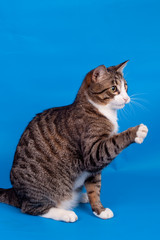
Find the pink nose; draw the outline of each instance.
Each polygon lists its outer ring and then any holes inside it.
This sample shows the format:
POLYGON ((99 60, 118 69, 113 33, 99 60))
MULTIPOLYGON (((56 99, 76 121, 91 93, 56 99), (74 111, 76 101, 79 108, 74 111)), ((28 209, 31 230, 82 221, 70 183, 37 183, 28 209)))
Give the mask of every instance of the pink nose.
POLYGON ((124 98, 123 98, 125 102, 126 103, 130 101, 130 98, 128 97, 124 98))

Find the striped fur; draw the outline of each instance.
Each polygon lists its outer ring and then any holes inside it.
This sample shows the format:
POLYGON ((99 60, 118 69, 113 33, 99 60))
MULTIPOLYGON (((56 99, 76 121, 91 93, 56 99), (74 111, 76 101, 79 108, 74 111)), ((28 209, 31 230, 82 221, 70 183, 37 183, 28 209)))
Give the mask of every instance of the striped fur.
POLYGON ((0 201, 13 205, 20 208, 22 212, 34 215, 43 215, 46 217, 47 212, 52 212, 59 206, 66 202, 73 201, 73 196, 80 193, 84 182, 86 188, 91 206, 94 212, 99 215, 105 209, 102 205, 100 199, 101 177, 101 170, 109 164, 122 150, 135 141, 138 126, 129 129, 119 134, 114 134, 114 124, 96 108, 91 102, 104 106, 110 104, 116 95, 120 94, 120 87, 122 82, 127 86, 122 74, 122 67, 127 63, 124 63, 117 66, 108 68, 101 66, 88 73, 85 78, 74 102, 70 105, 63 107, 49 109, 39 114, 29 123, 20 139, 15 153, 14 160, 10 176, 13 188, 9 190, 0 190, 0 201), (113 94, 112 88, 113 84, 118 89, 113 94))

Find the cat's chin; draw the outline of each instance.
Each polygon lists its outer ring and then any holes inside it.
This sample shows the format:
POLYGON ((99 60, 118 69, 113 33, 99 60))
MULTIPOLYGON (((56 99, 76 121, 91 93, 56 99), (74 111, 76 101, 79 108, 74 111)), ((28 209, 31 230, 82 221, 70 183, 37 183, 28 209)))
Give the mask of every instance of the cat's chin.
POLYGON ((112 105, 112 109, 117 110, 124 108, 125 104, 125 103, 121 104, 114 104, 112 105))

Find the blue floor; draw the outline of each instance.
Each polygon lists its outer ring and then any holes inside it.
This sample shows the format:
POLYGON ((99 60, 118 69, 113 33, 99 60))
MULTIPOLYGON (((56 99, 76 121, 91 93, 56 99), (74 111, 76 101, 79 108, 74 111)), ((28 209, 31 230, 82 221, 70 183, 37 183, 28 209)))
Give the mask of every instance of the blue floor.
POLYGON ((79 218, 77 222, 69 224, 22 214, 18 209, 0 203, 0 237, 7 239, 98 239, 108 239, 112 240, 127 239, 149 239, 160 240, 160 234, 160 137, 159 119, 160 119, 159 97, 160 79, 159 81, 160 51, 159 43, 160 39, 159 25, 160 21, 160 3, 156 0, 130 0, 70 1, 33 0, 23 1, 18 0, 12 1, 0 1, 0 142, 0 187, 10 188, 9 175, 16 146, 21 135, 26 126, 36 113, 51 107, 65 105, 71 103, 74 99, 82 80, 86 73, 100 64, 113 65, 130 59, 124 72, 129 86, 129 95, 136 94, 132 103, 119 113, 119 119, 120 131, 141 123, 146 124, 150 130, 147 138, 142 145, 133 144, 116 158, 102 173, 102 190, 101 199, 105 207, 111 208, 115 215, 113 219, 103 220, 96 218, 92 213, 89 204, 81 204, 75 211, 79 218))

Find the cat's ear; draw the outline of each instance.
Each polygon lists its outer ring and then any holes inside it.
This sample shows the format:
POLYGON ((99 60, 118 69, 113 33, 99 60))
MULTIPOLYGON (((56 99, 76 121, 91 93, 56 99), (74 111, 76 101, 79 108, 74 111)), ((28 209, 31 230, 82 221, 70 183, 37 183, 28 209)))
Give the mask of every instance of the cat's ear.
POLYGON ((104 76, 105 77, 107 72, 107 68, 103 65, 100 65, 100 66, 94 69, 92 75, 92 82, 97 83, 98 83, 104 80, 104 76))
POLYGON ((124 62, 115 66, 114 67, 115 70, 120 73, 123 74, 123 69, 124 69, 126 65, 129 60, 128 60, 124 62))

